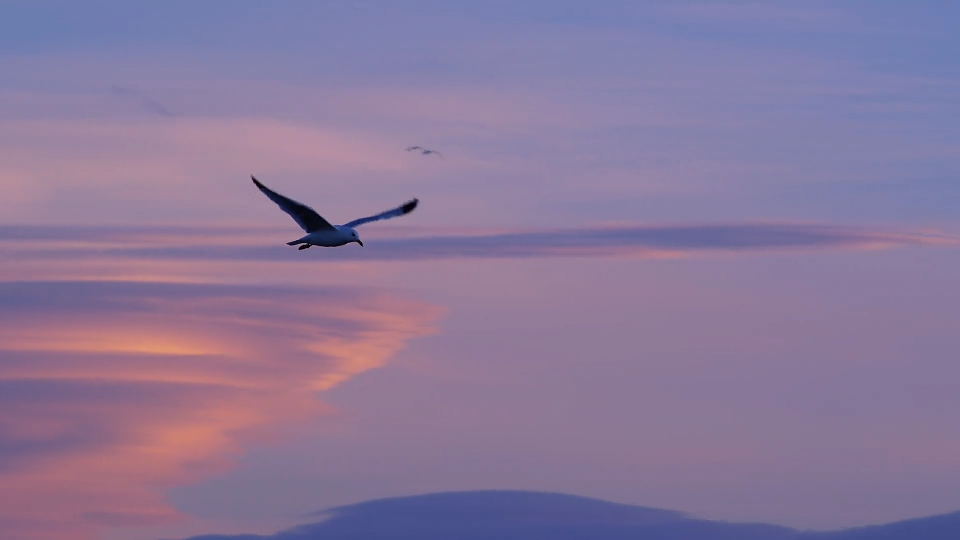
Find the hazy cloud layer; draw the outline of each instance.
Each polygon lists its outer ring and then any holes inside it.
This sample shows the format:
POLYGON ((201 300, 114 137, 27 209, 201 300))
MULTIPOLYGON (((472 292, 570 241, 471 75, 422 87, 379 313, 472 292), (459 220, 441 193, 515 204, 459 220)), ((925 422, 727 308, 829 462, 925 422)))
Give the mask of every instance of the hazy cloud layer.
POLYGON ((54 35, 45 51, 16 54, 18 41, 30 52, 38 35, 20 35, 20 22, 2 36, 12 42, 4 59, 10 81, 0 89, 0 208, 5 222, 161 221, 168 215, 220 223, 238 216, 267 223, 271 215, 243 185, 250 173, 262 174, 280 190, 345 220, 416 195, 435 205, 416 219, 432 225, 516 226, 642 219, 873 218, 956 218, 954 181, 958 168, 955 145, 960 108, 957 70, 931 70, 950 28, 917 31, 918 21, 951 19, 931 12, 883 5, 869 9, 825 3, 770 7, 752 2, 607 3, 593 8, 545 2, 520 7, 504 3, 412 9, 385 4, 333 7, 299 3, 297 17, 281 8, 251 4, 240 10, 229 4, 136 17, 141 8, 39 10, 19 8, 26 20, 67 17, 87 21, 70 36, 54 35), (178 115, 162 118, 117 99, 109 84, 134 88, 178 115), (400 150, 411 143, 438 148, 451 158, 442 164, 409 159, 400 150), (176 40, 160 47, 158 29, 179 28, 176 40), (115 30, 143 24, 158 27, 135 35, 115 30), (878 193, 850 193, 860 187, 898 185, 878 193), (276 37, 269 44, 245 38, 261 32, 276 37), (103 22, 120 16, 116 28, 103 22))

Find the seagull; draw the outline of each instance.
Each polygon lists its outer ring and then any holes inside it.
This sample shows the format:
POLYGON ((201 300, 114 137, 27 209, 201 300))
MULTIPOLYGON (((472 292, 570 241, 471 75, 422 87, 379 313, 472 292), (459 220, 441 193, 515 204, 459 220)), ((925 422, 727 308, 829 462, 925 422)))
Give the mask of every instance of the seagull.
POLYGON ((354 228, 366 223, 398 217, 412 212, 418 206, 418 199, 414 198, 398 207, 375 215, 354 220, 343 225, 332 225, 311 208, 277 193, 268 188, 251 175, 254 184, 270 199, 294 219, 307 234, 299 239, 286 243, 291 246, 299 245, 299 251, 313 246, 336 247, 357 242, 362 248, 363 244, 354 228))
POLYGON ((164 117, 172 118, 176 116, 166 107, 162 104, 132 89, 116 85, 113 85, 111 88, 114 93, 119 96, 134 98, 139 100, 142 107, 151 112, 164 117))
POLYGON ((410 152, 410 151, 419 150, 422 155, 426 155, 435 154, 440 157, 443 158, 442 154, 438 151, 427 149, 420 146, 412 146, 405 149, 405 151, 410 152))

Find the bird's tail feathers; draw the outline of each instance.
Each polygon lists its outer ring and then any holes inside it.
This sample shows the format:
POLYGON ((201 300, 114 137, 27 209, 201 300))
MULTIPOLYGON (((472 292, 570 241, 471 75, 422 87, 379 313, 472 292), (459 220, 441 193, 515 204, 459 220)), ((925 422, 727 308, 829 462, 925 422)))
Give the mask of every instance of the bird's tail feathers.
POLYGON ((299 240, 295 240, 288 242, 287 241, 287 245, 292 246, 306 243, 306 241, 302 239, 297 239, 299 240))

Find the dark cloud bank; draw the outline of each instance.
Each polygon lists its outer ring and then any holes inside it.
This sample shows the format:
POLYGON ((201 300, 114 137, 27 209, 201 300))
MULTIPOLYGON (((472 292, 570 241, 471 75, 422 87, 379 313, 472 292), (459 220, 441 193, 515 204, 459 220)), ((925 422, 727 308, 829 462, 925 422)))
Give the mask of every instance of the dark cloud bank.
MULTIPOLYGON (((314 248, 305 253, 286 247, 283 243, 299 235, 293 230, 289 234, 277 233, 277 245, 225 245, 212 239, 228 232, 222 229, 166 228, 149 229, 0 227, 0 240, 12 240, 18 243, 57 240, 117 242, 123 244, 106 247, 62 247, 50 250, 30 249, 31 256, 82 256, 89 255, 158 259, 284 261, 290 260, 341 261, 391 261, 481 258, 586 257, 717 251, 735 252, 804 249, 851 249, 932 244, 954 242, 947 236, 903 233, 885 233, 839 226, 792 224, 713 224, 707 225, 647 226, 637 225, 464 235, 442 235, 368 239, 366 248, 352 245, 337 249, 314 248), (178 235, 194 240, 188 245, 150 245, 159 237, 171 238, 178 235)), ((234 239, 243 232, 233 231, 234 239)))
POLYGON ((692 518, 678 512, 618 504, 570 495, 503 491, 486 491, 436 494, 412 497, 378 500, 329 510, 324 521, 304 525, 269 536, 244 535, 236 536, 211 535, 195 537, 189 540, 449 540, 807 540, 955 540, 960 537, 960 513, 906 521, 885 525, 830 532, 799 531, 774 525, 719 522, 692 518))

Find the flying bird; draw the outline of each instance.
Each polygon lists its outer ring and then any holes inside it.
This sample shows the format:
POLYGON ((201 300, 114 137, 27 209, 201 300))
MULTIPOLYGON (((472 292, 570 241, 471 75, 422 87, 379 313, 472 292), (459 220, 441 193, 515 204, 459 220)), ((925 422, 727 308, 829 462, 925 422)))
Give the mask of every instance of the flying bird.
POLYGON ((418 199, 413 199, 396 208, 375 215, 354 220, 343 225, 332 225, 311 208, 277 193, 268 188, 251 175, 254 184, 270 199, 274 202, 285 212, 290 215, 307 234, 299 239, 286 243, 291 246, 299 245, 299 251, 313 246, 332 247, 341 246, 355 242, 363 246, 355 227, 366 223, 398 217, 412 212, 418 206, 418 199))
POLYGON ((139 101, 141 107, 150 112, 165 117, 172 118, 176 116, 166 107, 160 103, 132 89, 116 85, 112 85, 111 89, 116 95, 135 99, 139 101))
POLYGON ((410 152, 410 151, 419 150, 422 155, 426 155, 435 154, 440 157, 443 158, 442 154, 438 151, 427 149, 420 146, 412 146, 405 149, 405 151, 410 152))

